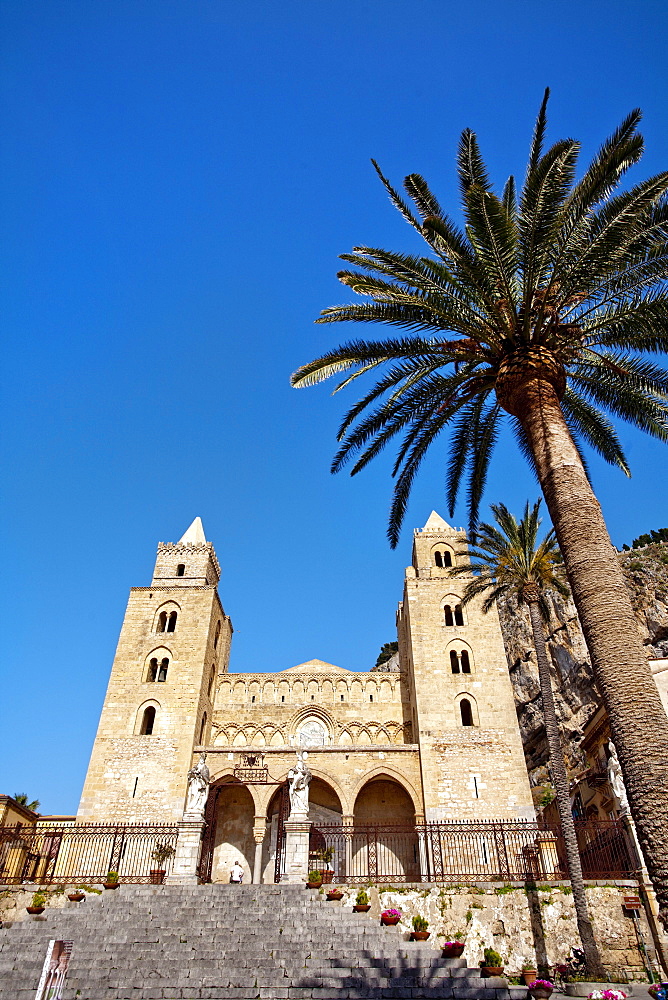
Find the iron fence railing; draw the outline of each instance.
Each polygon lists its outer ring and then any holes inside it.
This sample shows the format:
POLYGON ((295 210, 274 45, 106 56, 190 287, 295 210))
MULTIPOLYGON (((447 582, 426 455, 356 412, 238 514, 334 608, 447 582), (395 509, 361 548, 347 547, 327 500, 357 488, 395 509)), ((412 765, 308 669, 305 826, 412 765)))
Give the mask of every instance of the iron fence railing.
POLYGON ((104 881, 109 871, 117 871, 120 882, 147 883, 151 881, 151 870, 162 870, 169 874, 173 864, 173 855, 159 863, 151 857, 161 844, 176 849, 178 825, 85 825, 62 827, 30 827, 20 825, 0 827, 0 884, 48 883, 92 883, 104 881))
MULTIPOLYGON (((388 826, 366 825, 322 825, 312 828, 310 846, 310 867, 323 868, 318 858, 329 857, 326 865, 334 882, 400 881, 407 882, 561 881, 567 878, 566 855, 560 826, 542 826, 534 822, 490 822, 481 823, 451 822, 388 826)), ((640 866, 632 840, 621 821, 587 821, 575 823, 584 877, 608 879, 634 876, 640 866)))

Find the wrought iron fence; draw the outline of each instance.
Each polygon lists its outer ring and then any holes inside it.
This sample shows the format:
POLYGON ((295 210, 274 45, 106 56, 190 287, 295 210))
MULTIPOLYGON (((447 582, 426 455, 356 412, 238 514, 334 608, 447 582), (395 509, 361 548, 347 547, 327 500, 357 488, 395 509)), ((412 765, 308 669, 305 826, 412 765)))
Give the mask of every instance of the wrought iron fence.
POLYGON ((178 825, 87 825, 63 827, 30 827, 20 825, 0 828, 0 884, 48 883, 92 883, 104 881, 109 871, 117 871, 120 882, 147 883, 152 881, 151 870, 163 870, 169 875, 173 864, 173 855, 158 863, 151 857, 158 847, 164 845, 175 850, 178 832, 178 825))
MULTIPOLYGON (((331 857, 327 864, 334 882, 398 881, 409 882, 561 881, 567 878, 566 855, 560 826, 543 826, 533 822, 490 822, 481 823, 451 822, 387 826, 365 825, 321 825, 311 830, 311 867, 322 867, 317 858, 331 857)), ((584 877, 606 879, 634 876, 640 866, 632 840, 621 821, 588 821, 575 823, 584 877)))

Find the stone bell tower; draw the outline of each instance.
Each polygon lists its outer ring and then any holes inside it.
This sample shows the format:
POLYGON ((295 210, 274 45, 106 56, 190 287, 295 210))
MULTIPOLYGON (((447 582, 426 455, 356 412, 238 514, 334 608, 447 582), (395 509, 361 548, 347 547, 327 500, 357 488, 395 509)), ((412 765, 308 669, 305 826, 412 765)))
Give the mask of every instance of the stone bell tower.
POLYGON ((400 663, 409 684, 414 738, 420 747, 421 774, 426 820, 431 821, 447 820, 526 819, 535 817, 497 610, 482 614, 482 598, 462 607, 460 598, 470 577, 449 577, 449 567, 469 564, 465 531, 451 527, 434 511, 423 528, 414 533, 413 563, 406 571, 404 598, 397 615, 400 663))
POLYGON ((76 822, 175 822, 182 818, 187 787, 187 774, 195 747, 206 742, 209 733, 218 674, 227 672, 232 632, 231 620, 225 614, 216 590, 221 571, 212 545, 205 537, 200 517, 196 518, 178 543, 159 543, 152 585, 131 590, 76 822))

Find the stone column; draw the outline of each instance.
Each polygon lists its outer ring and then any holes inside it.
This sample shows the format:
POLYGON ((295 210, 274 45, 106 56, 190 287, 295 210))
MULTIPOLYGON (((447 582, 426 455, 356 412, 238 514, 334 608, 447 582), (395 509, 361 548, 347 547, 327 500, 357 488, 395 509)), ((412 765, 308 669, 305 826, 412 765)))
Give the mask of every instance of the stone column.
POLYGON ((285 833, 285 872, 281 877, 281 882, 302 883, 307 880, 308 873, 309 839, 311 824, 306 815, 298 815, 287 820, 284 825, 285 833))
MULTIPOLYGON (((353 857, 352 830, 354 823, 354 816, 350 815, 342 815, 342 825, 352 828, 350 834, 345 833, 345 876, 347 878, 351 877, 353 873, 353 857)), ((337 874, 342 875, 344 873, 340 872, 337 874)))
POLYGON ((197 884, 198 880, 197 869, 199 861, 201 844, 204 827, 203 816, 191 817, 186 814, 179 824, 175 858, 172 872, 165 879, 166 883, 175 884, 197 884))
POLYGON ((262 881, 262 854, 263 844, 266 833, 266 820, 264 816, 258 817, 256 815, 254 824, 253 833, 255 844, 254 866, 252 876, 252 884, 260 884, 262 881))

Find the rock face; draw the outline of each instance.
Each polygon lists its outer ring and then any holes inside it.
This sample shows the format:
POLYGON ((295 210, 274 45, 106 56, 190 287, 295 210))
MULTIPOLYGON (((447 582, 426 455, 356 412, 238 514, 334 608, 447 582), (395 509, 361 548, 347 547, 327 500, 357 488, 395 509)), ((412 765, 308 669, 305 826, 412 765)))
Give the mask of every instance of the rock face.
MULTIPOLYGON (((550 595, 551 618, 548 636, 548 646, 553 666, 553 684, 557 711, 565 741, 565 753, 574 767, 580 763, 578 748, 584 726, 601 701, 593 676, 591 664, 573 601, 550 595)), ((547 757, 542 718, 538 675, 528 615, 513 599, 499 602, 499 612, 524 747, 533 783, 538 785, 545 777, 544 767, 547 757)), ((668 657, 668 543, 654 543, 639 549, 622 552, 619 556, 636 615, 639 632, 649 658, 668 657)))

